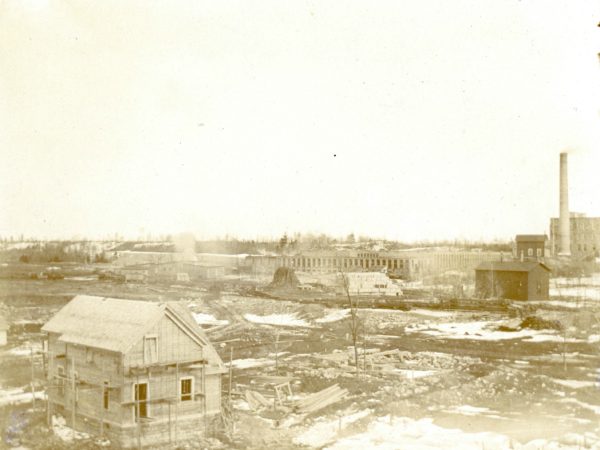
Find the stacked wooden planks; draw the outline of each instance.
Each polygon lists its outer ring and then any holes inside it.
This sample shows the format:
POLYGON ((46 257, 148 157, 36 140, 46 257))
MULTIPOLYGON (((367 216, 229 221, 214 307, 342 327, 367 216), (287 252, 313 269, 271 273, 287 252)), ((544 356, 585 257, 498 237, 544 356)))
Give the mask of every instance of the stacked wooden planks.
POLYGON ((247 390, 245 393, 246 400, 248 403, 251 409, 256 410, 263 408, 268 408, 272 406, 272 402, 266 399, 263 395, 258 392, 250 390, 247 390))
POLYGON ((323 390, 297 401, 294 406, 294 409, 299 413, 310 413, 319 410, 337 402, 342 399, 348 394, 348 390, 340 388, 338 384, 335 384, 323 390))

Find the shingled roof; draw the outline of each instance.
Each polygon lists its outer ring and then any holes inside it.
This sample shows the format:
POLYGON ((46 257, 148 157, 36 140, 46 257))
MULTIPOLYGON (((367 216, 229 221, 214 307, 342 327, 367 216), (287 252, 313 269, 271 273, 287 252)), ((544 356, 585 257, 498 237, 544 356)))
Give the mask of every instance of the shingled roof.
POLYGON ((204 343, 208 342, 206 337, 187 309, 175 303, 164 303, 80 295, 74 298, 66 305, 42 327, 42 331, 60 334, 59 340, 66 343, 70 343, 124 353, 132 346, 168 312, 174 315, 184 323, 187 330, 199 340, 204 343))
POLYGON ((488 271, 492 270, 495 271, 504 271, 527 272, 531 271, 540 266, 546 270, 550 272, 552 270, 544 264, 539 262, 533 261, 500 261, 494 262, 486 261, 488 262, 483 262, 478 265, 475 270, 488 271))

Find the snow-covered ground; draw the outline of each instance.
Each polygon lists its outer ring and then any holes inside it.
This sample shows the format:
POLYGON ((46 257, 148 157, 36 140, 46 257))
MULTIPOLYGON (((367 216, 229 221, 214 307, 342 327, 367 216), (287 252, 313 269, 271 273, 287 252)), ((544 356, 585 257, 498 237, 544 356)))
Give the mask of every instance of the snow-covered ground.
POLYGON ((600 287, 600 273, 595 273, 588 277, 574 278, 568 278, 560 277, 551 279, 551 285, 554 287, 566 286, 581 285, 592 286, 596 286, 600 287))
POLYGON ((205 313, 192 313, 195 320, 198 324, 203 325, 225 325, 229 324, 229 320, 222 320, 216 319, 213 315, 205 313))
MULTIPOLYGON (((500 321, 483 321, 461 322, 434 323, 426 321, 427 322, 408 325, 404 330, 408 333, 418 332, 429 335, 449 339, 493 340, 499 340, 523 338, 529 338, 542 333, 538 331, 526 329, 512 332, 498 331, 497 328, 503 323, 500 321)), ((548 330, 544 335, 553 335, 548 330)))
POLYGON ((597 301, 600 300, 600 287, 578 286, 572 287, 556 287, 550 289, 550 297, 571 297, 575 298, 588 299, 597 301))
POLYGON ((293 442, 298 445, 303 445, 316 448, 320 448, 330 442, 334 441, 338 432, 344 430, 351 424, 369 415, 372 411, 367 409, 343 416, 337 419, 326 421, 320 421, 316 423, 309 428, 305 432, 294 438, 293 442))
POLYGON ((18 347, 13 348, 9 350, 8 349, 8 353, 14 356, 25 357, 31 357, 32 353, 35 355, 41 352, 42 348, 40 343, 25 343, 18 347))
POLYGON ((298 317, 297 313, 289 313, 287 314, 272 314, 264 316, 261 316, 253 314, 244 314, 244 317, 247 321, 260 324, 275 325, 279 326, 302 327, 310 327, 311 325, 305 320, 298 317))
POLYGON ((579 308, 583 306, 581 302, 570 301, 550 300, 543 301, 528 301, 527 304, 533 304, 542 305, 555 306, 573 309, 579 308))
POLYGON ((412 309, 408 312, 415 314, 433 317, 451 317, 455 315, 455 313, 450 311, 433 310, 421 309, 412 309))
POLYGON ((367 431, 345 438, 340 439, 328 448, 334 450, 357 449, 376 449, 380 450, 403 449, 462 449, 466 450, 471 449, 475 450, 488 449, 509 449, 512 441, 506 436, 494 433, 466 433, 461 430, 443 428, 433 424, 432 419, 425 419, 415 420, 408 418, 392 418, 388 416, 375 419, 369 424, 367 431))
POLYGON ((65 280, 72 281, 81 281, 86 282, 91 281, 95 281, 99 280, 97 275, 92 275, 90 276, 79 276, 65 277, 65 280))
POLYGON ((275 365, 275 358, 271 359, 261 358, 257 359, 253 358, 247 358, 245 359, 238 359, 232 361, 232 366, 237 369, 243 369, 259 367, 263 367, 273 365, 275 365))
POLYGON ((497 413, 497 411, 493 411, 486 407, 477 407, 469 405, 462 405, 449 409, 448 412, 456 413, 464 415, 473 416, 485 414, 497 413))
POLYGON ((72 442, 76 440, 88 439, 90 437, 87 433, 79 432, 70 427, 66 425, 66 421, 64 417, 60 416, 52 416, 52 429, 55 435, 61 439, 66 442, 72 442))
POLYGON ((578 389, 597 386, 600 384, 597 382, 590 381, 572 380, 566 380, 553 378, 552 381, 560 385, 573 389, 578 389))
MULTIPOLYGON (((444 449, 479 450, 507 450, 511 449, 530 450, 573 450, 587 448, 597 448, 599 440, 598 436, 591 434, 581 435, 570 433, 557 440, 550 441, 543 439, 537 439, 524 444, 515 441, 508 436, 492 432, 469 433, 458 429, 443 428, 434 424, 432 419, 426 418, 418 420, 407 418, 394 418, 388 416, 375 419, 368 426, 366 431, 347 437, 340 438, 330 446, 325 448, 332 450, 366 449, 383 450, 401 449, 422 450, 444 449)), ((480 412, 476 408, 464 406, 463 411, 480 412)))
POLYGON ((44 391, 37 391, 33 394, 30 390, 28 393, 27 388, 16 388, 4 390, 0 389, 0 407, 8 405, 15 405, 28 403, 32 403, 35 394, 35 399, 42 400, 46 400, 46 395, 44 391))
POLYGON ((347 317, 350 313, 350 309, 338 309, 336 310, 332 310, 327 313, 324 317, 316 319, 315 322, 318 323, 328 323, 338 321, 343 319, 347 317))
POLYGON ((394 373, 399 373, 404 377, 408 379, 414 379, 432 376, 438 372, 434 370, 422 370, 400 369, 394 369, 394 373))

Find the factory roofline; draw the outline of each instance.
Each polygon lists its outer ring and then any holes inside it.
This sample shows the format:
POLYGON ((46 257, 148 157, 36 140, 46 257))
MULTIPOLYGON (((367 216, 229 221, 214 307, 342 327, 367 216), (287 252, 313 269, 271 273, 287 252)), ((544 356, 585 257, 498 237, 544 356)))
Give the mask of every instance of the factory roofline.
POLYGON ((541 235, 532 235, 529 234, 525 235, 516 235, 516 241, 536 241, 543 242, 547 240, 547 236, 545 234, 541 235))
POLYGON ((549 267, 542 263, 533 261, 527 261, 523 262, 519 261, 503 261, 498 262, 483 262, 478 265, 475 270, 478 271, 502 271, 523 272, 527 272, 531 271, 540 266, 549 272, 552 270, 549 267))

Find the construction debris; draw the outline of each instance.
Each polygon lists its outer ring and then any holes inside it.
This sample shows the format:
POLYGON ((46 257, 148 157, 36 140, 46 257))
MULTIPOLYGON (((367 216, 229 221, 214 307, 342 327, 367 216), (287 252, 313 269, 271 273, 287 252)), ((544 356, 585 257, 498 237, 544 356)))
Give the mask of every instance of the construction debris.
POLYGON ((348 390, 339 387, 339 385, 335 384, 323 390, 297 401, 294 405, 295 411, 299 413, 311 413, 319 410, 339 401, 348 395, 348 390))
POLYGON ((251 380, 251 384, 256 387, 264 393, 268 394, 276 399, 277 403, 282 406, 287 399, 293 395, 290 383, 295 380, 293 377, 277 376, 259 376, 261 377, 256 377, 251 380))
POLYGON ((246 401, 247 401, 251 409, 258 410, 262 408, 267 408, 273 404, 268 400, 261 394, 258 392, 250 390, 247 390, 245 394, 246 401))

